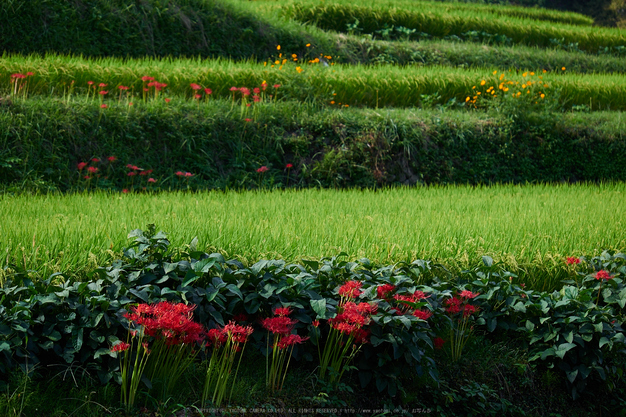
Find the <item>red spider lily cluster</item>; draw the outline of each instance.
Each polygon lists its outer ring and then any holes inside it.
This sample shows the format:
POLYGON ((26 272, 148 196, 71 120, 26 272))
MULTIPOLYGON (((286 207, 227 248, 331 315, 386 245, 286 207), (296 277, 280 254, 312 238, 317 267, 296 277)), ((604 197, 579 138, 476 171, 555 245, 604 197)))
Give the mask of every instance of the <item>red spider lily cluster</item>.
POLYGON ((565 262, 569 265, 575 265, 580 264, 581 260, 577 257, 567 257, 565 262))
POLYGON ((299 344, 309 339, 307 337, 303 338, 296 334, 291 334, 298 320, 288 317, 293 311, 289 308, 276 308, 274 311, 274 317, 266 318, 261 321, 262 326, 274 335, 274 345, 280 349, 284 349, 295 344, 299 344))
POLYGON ((339 288, 338 293, 342 298, 354 299, 358 297, 362 292, 361 290, 362 284, 360 281, 348 281, 343 285, 339 288))
POLYGON ((181 177, 185 177, 187 178, 192 177, 195 175, 189 172, 177 171, 175 174, 176 176, 181 177))
POLYGON ((261 173, 261 174, 266 172, 270 169, 266 166, 262 166, 256 170, 258 172, 256 173, 261 173))
POLYGON ((391 284, 384 284, 377 287, 377 297, 380 299, 388 299, 392 293, 396 290, 395 286, 391 284))
POLYGON ((478 311, 478 307, 468 303, 469 300, 474 298, 478 296, 478 293, 473 293, 470 291, 464 290, 457 295, 452 298, 445 301, 444 303, 446 306, 446 312, 451 315, 455 315, 462 314, 463 318, 467 318, 478 311))
POLYGON ((245 344, 250 336, 253 332, 253 328, 250 326, 244 326, 236 324, 233 320, 222 328, 217 328, 209 330, 207 334, 207 346, 212 346, 215 348, 219 348, 229 342, 234 345, 235 352, 241 349, 240 345, 245 344))
POLYGON ((13 94, 17 94, 18 92, 19 91, 23 89, 26 84, 26 79, 29 77, 34 75, 34 73, 32 72, 27 72, 26 74, 18 73, 11 74, 10 78, 13 85, 13 94))
POLYGON ((339 331, 339 332, 352 338, 354 343, 361 344, 367 344, 370 332, 364 327, 370 324, 372 315, 376 314, 378 308, 377 304, 372 304, 364 302, 357 304, 351 301, 347 301, 339 306, 340 311, 335 317, 328 320, 330 327, 339 331))
POLYGON ((600 270, 595 274, 595 278, 600 281, 603 280, 607 280, 607 281, 612 278, 611 274, 608 271, 604 270, 600 270))
POLYGON ((168 345, 179 345, 183 344, 188 345, 194 343, 203 341, 206 335, 204 327, 198 323, 193 321, 193 311, 196 306, 189 306, 182 303, 174 304, 167 302, 159 302, 161 303, 151 305, 143 304, 133 307, 123 316, 128 319, 130 323, 143 327, 145 334, 158 340, 163 340, 168 345))

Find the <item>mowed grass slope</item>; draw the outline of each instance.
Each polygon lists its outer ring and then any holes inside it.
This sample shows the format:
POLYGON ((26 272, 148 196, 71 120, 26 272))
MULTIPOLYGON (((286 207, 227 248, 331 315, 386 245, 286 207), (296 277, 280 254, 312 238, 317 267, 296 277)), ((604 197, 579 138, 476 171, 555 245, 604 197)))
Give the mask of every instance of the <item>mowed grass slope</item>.
POLYGON ((198 237, 200 249, 220 252, 250 263, 262 258, 282 258, 296 262, 304 258, 318 258, 346 252, 349 260, 366 257, 375 262, 386 264, 417 259, 431 259, 457 271, 477 264, 483 255, 489 255, 511 270, 524 274, 523 280, 538 288, 557 288, 565 256, 597 255, 606 249, 622 251, 626 249, 625 222, 626 184, 602 185, 546 185, 524 186, 399 188, 374 191, 309 190, 278 192, 228 192, 141 194, 125 195, 104 193, 36 196, 0 196, 0 225, 2 265, 12 264, 37 271, 43 276, 58 271, 80 275, 113 259, 128 242, 126 235, 135 228, 145 228, 151 223, 169 234, 174 246, 179 247, 198 237))

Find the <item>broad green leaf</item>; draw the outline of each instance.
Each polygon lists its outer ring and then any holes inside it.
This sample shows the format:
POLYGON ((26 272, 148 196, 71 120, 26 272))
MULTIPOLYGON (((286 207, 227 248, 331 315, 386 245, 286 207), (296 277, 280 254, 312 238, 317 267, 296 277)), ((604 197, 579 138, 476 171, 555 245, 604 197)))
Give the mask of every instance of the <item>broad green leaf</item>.
POLYGON ((310 300, 310 304, 313 311, 317 314, 317 318, 326 318, 326 299, 322 298, 323 299, 315 300, 310 300))
POLYGON ((527 330, 532 332, 534 330, 535 326, 530 320, 527 320, 525 326, 527 330))
POLYGON ((571 343, 564 343, 560 345, 559 345, 555 351, 555 355, 559 357, 561 359, 563 359, 566 352, 567 352, 576 346, 575 344, 571 343))
POLYGON ((605 345, 611 343, 609 339, 606 337, 602 337, 599 342, 599 348, 601 348, 605 345))

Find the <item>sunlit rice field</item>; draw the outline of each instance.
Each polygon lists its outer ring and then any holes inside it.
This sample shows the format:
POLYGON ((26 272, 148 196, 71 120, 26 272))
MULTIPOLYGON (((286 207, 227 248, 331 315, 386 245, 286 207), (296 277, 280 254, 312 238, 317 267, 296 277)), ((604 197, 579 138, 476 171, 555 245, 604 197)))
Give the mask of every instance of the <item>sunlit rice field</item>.
POLYGON ((551 279, 537 275, 560 269, 564 256, 597 255, 606 249, 622 251, 626 248, 625 224, 626 184, 604 185, 562 185, 404 188, 360 191, 319 190, 140 194, 113 194, 105 193, 37 196, 0 196, 0 248, 2 267, 11 264, 38 271, 40 277, 60 270, 79 275, 116 257, 128 242, 126 236, 132 230, 153 223, 168 234, 174 247, 182 246, 198 236, 200 250, 215 251, 250 262, 263 258, 281 258, 293 261, 347 253, 349 259, 367 258, 383 264, 431 258, 454 269, 470 267, 480 261, 482 254, 504 262, 508 268, 528 275, 526 281, 551 279))

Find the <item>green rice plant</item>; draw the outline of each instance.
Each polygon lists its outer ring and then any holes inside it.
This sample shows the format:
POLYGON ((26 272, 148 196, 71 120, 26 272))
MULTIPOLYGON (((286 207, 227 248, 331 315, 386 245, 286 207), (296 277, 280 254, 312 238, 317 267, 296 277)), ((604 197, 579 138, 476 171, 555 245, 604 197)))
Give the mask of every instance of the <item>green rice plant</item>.
POLYGON ((402 8, 356 6, 352 3, 343 2, 320 5, 316 3, 298 3, 282 6, 286 16, 304 23, 315 25, 325 30, 345 32, 347 27, 358 20, 362 33, 371 34, 386 27, 400 26, 436 37, 460 36, 469 31, 477 31, 497 35, 504 35, 512 39, 512 43, 545 47, 551 47, 555 38, 565 43, 577 44, 581 50, 595 53, 601 48, 626 46, 626 36, 618 29, 577 26, 538 21, 530 19, 504 18, 500 19, 471 13, 455 13, 427 8, 420 10, 409 10, 402 8))
MULTIPOLYGON (((396 8, 417 12, 433 12, 464 16, 481 16, 486 18, 495 16, 505 18, 530 19, 541 21, 574 25, 587 26, 593 25, 593 19, 587 16, 578 13, 540 8, 521 7, 517 6, 497 5, 470 3, 450 2, 432 1, 422 0, 418 1, 410 0, 384 0, 376 2, 376 7, 389 9, 396 8)), ((295 2, 291 0, 279 0, 273 4, 282 6, 296 4, 316 4, 316 2, 295 2)), ((353 5, 355 4, 344 0, 334 0, 332 3, 346 5, 353 5)))
MULTIPOLYGON (((376 107, 412 107, 420 105, 422 95, 437 95, 441 98, 434 104, 444 104, 450 100, 464 101, 472 87, 499 68, 487 69, 468 69, 439 66, 421 67, 324 65, 319 60, 304 64, 290 63, 273 67, 267 63, 259 64, 250 61, 241 63, 225 60, 191 61, 94 59, 58 56, 42 58, 34 56, 10 56, 0 60, 0 91, 11 86, 10 77, 12 73, 31 71, 35 74, 29 78, 29 94, 61 96, 68 101, 96 103, 95 94, 88 96, 89 82, 106 84, 108 89, 116 90, 121 86, 130 88, 123 93, 129 97, 122 102, 115 96, 104 101, 110 106, 114 104, 128 110, 128 100, 136 102, 143 100, 144 77, 149 76, 166 85, 161 95, 164 99, 194 101, 192 84, 212 90, 211 97, 233 99, 232 87, 260 88, 265 82, 268 87, 266 95, 272 95, 272 99, 291 99, 352 106, 376 107)), ((562 66, 542 75, 545 82, 562 93, 562 107, 569 110, 573 106, 587 105, 594 110, 626 110, 626 82, 623 76, 616 74, 571 74, 562 66)), ((531 68, 527 70, 540 72, 542 68, 531 68)))
POLYGON ((158 223, 161 228, 171 231, 173 246, 182 247, 190 236, 198 236, 199 247, 237 257, 247 263, 264 258, 279 258, 296 261, 346 252, 351 259, 366 257, 377 263, 389 263, 419 259, 433 259, 456 271, 472 267, 472 260, 487 254, 501 262, 530 286, 542 290, 557 287, 566 256, 599 255, 603 249, 625 251, 626 239, 622 231, 625 222, 614 210, 625 205, 626 185, 618 183, 594 185, 505 185, 488 187, 442 186, 356 191, 326 190, 179 193, 140 194, 94 193, 86 194, 23 196, 0 195, 1 266, 19 265, 44 277, 61 270, 85 277, 83 273, 115 258, 126 244, 125 236, 139 224, 158 223))

